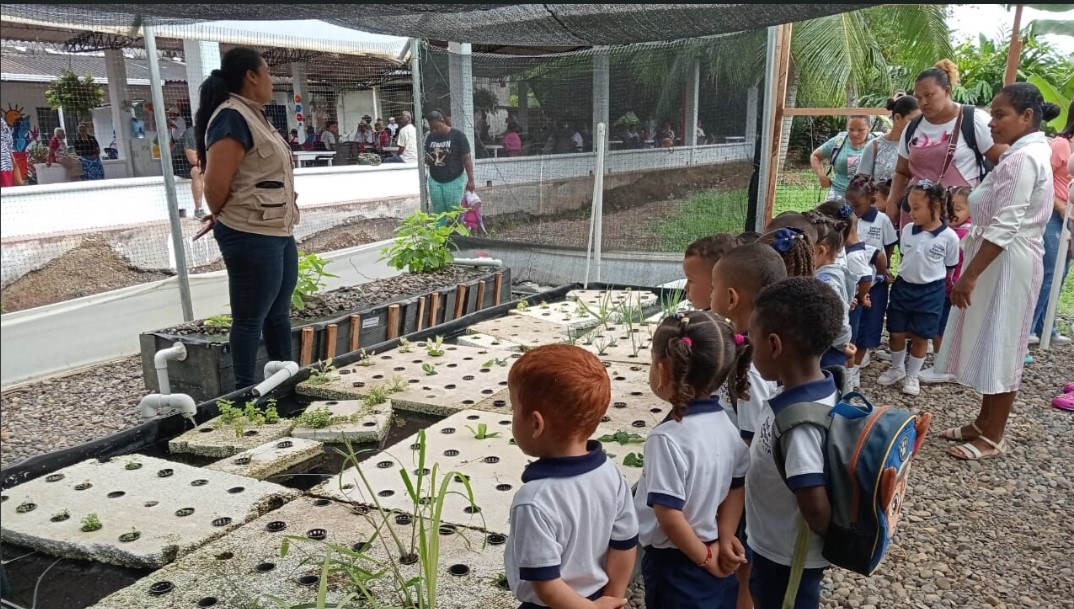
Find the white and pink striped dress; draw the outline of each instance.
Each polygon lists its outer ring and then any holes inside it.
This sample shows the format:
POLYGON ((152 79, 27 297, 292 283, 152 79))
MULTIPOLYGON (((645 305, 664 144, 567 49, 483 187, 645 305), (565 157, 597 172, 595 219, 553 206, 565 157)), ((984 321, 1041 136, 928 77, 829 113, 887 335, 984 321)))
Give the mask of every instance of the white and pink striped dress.
POLYGON ((970 195, 969 200, 974 227, 962 242, 966 269, 986 239, 1004 250, 979 277, 968 309, 953 309, 935 365, 937 372, 955 375, 961 383, 987 395, 1017 391, 1020 385, 1033 313, 1043 277, 1043 232, 1052 211, 1054 194, 1049 143, 1041 131, 1021 137, 1002 157, 998 165, 970 195))

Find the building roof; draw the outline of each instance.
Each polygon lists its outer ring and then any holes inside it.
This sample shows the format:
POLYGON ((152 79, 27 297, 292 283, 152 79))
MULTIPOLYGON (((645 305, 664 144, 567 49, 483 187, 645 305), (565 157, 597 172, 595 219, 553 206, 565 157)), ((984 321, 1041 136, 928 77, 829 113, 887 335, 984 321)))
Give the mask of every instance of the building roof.
MULTIPOLYGON (((91 75, 98 84, 107 84, 107 73, 104 52, 90 53, 68 53, 41 45, 17 45, 8 43, 0 47, 0 81, 49 83, 67 68, 80 76, 91 75)), ((149 64, 145 58, 134 58, 127 56, 124 62, 129 85, 149 85, 149 64)), ((186 71, 184 63, 166 59, 160 62, 162 76, 166 82, 186 82, 186 71)))

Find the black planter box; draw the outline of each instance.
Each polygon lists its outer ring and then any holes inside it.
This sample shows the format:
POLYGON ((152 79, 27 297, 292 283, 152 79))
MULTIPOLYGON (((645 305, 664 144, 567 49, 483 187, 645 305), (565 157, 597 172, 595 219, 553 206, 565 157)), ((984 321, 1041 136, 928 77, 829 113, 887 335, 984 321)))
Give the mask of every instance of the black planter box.
MULTIPOLYGON (((456 319, 457 285, 440 287, 425 294, 398 301, 366 307, 332 318, 292 327, 292 358, 303 365, 382 343, 390 339, 434 326, 456 319), (440 306, 435 317, 435 324, 431 324, 432 293, 439 293, 440 306), (306 355, 307 361, 303 361, 302 335, 304 331, 311 335, 306 355), (393 305, 398 305, 398 317, 393 331, 389 322, 393 305), (352 326, 357 328, 356 348, 351 349, 352 326), (419 325, 419 300, 422 296, 426 301, 419 325), (335 341, 330 341, 331 325, 335 326, 335 341)), ((170 347, 176 342, 185 343, 187 354, 185 361, 169 361, 168 366, 170 390, 174 393, 187 393, 199 402, 209 400, 234 391, 234 375, 231 353, 226 337, 182 336, 157 331, 140 334, 140 347, 144 380, 147 390, 159 391, 153 357, 157 351, 170 347)), ((511 272, 507 267, 489 267, 489 271, 462 284, 466 286, 465 304, 460 311, 461 316, 511 300, 511 272), (477 299, 480 281, 485 281, 484 299, 478 304, 477 299), (496 294, 496 274, 501 274, 500 294, 496 294)), ((260 372, 269 360, 263 343, 259 350, 256 368, 260 372)))

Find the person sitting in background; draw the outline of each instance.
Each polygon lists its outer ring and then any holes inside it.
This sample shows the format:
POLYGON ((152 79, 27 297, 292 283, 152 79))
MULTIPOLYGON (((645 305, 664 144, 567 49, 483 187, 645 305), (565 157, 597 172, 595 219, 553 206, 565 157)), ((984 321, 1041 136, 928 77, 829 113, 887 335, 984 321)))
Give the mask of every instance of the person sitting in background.
POLYGON ((299 134, 297 129, 291 129, 289 133, 288 144, 291 146, 292 150, 300 149, 299 134))
POLYGON ((516 157, 521 155, 522 147, 522 142, 519 133, 519 127, 516 123, 512 123, 507 126, 507 129, 502 138, 504 149, 508 157, 516 157))
POLYGON ((391 135, 384 127, 383 123, 378 120, 374 125, 373 130, 374 142, 378 152, 382 152, 391 145, 391 135))
POLYGON ((312 126, 307 126, 305 129, 305 137, 302 143, 302 148, 305 150, 313 150, 316 140, 317 140, 314 127, 312 126))
POLYGON ((87 124, 83 123, 77 127, 76 138, 74 142, 74 147, 82 165, 83 179, 88 180, 100 180, 105 178, 103 165, 100 158, 100 147, 98 141, 89 131, 87 124))
POLYGON ((396 139, 399 128, 400 128, 394 117, 389 117, 388 122, 386 129, 390 134, 392 140, 396 139))
POLYGON ((82 162, 76 157, 69 155, 65 132, 63 128, 57 127, 54 131, 54 135, 50 140, 48 146, 48 155, 46 163, 46 167, 51 167, 52 163, 57 163, 61 165, 66 169, 69 181, 78 181, 82 179, 82 162))
MULTIPOLYGON (((328 121, 320 136, 320 144, 324 150, 330 151, 334 150, 339 140, 339 129, 337 121, 328 121)), ((315 149, 320 148, 315 145, 315 149)))
POLYGON ((374 148, 375 144, 375 140, 374 135, 369 123, 363 121, 358 124, 358 126, 355 137, 355 142, 357 142, 359 146, 359 152, 362 153, 368 152, 374 148))

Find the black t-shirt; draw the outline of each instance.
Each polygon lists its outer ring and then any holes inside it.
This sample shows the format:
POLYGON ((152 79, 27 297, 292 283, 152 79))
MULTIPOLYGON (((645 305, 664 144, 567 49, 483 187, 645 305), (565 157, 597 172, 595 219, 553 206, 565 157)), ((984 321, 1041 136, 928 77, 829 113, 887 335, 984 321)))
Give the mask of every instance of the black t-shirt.
POLYGON ((468 140, 462 132, 453 128, 446 134, 440 135, 430 132, 425 141, 424 149, 425 157, 430 177, 438 182, 445 183, 455 181, 465 171, 464 157, 471 152, 468 140))

